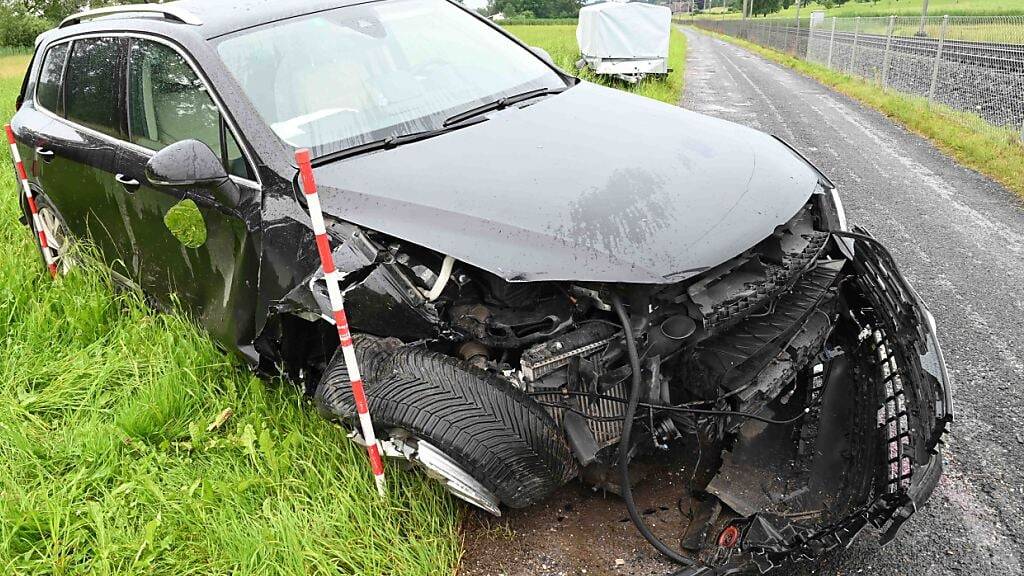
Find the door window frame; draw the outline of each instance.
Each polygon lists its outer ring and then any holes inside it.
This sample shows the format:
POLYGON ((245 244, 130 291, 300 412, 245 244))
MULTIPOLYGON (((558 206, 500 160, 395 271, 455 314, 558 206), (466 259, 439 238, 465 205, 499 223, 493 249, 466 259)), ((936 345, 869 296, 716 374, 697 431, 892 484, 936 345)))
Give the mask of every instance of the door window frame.
POLYGON ((39 69, 35 74, 28 75, 27 78, 32 78, 32 100, 34 108, 48 112, 63 119, 63 114, 66 108, 64 99, 65 77, 68 62, 70 58, 73 48, 73 41, 69 39, 62 39, 62 40, 51 43, 42 52, 42 56, 40 60, 39 69), (58 104, 61 114, 56 110, 51 110, 47 107, 41 104, 38 99, 38 90, 43 72, 49 56, 52 51, 62 45, 68 45, 62 62, 60 72, 58 79, 58 91, 57 96, 58 104))
MULTIPOLYGON (((119 37, 148 40, 163 44, 176 52, 194 72, 211 98, 228 130, 234 138, 255 180, 233 175, 228 176, 236 182, 258 190, 262 190, 262 183, 254 157, 245 142, 237 136, 240 132, 212 85, 191 56, 178 45, 159 36, 138 32, 92 32, 58 39, 46 45, 43 51, 44 57, 55 46, 65 43, 71 43, 61 74, 61 98, 65 97, 65 83, 68 63, 74 47, 73 42, 80 39, 119 37)), ((33 72, 33 107, 38 111, 97 137, 111 141, 121 146, 127 146, 149 157, 153 156, 157 151, 122 138, 110 135, 80 124, 66 117, 66 102, 64 102, 65 115, 61 116, 39 104, 37 97, 38 92, 37 88, 42 69, 41 64, 38 70, 33 72)), ((122 128, 128 129, 128 97, 129 83, 128 64, 130 44, 126 48, 125 56, 119 59, 118 66, 122 76, 124 95, 120 103, 121 107, 119 120, 122 128)), ((130 138, 130 134, 124 133, 125 138, 130 138)))

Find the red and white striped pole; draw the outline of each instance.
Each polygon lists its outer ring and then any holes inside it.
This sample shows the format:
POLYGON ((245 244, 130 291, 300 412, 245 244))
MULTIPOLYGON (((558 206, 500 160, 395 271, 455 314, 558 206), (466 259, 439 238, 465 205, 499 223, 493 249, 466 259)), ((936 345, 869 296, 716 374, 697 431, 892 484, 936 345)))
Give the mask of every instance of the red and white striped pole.
POLYGON ((296 152, 295 157, 300 171, 302 186, 307 202, 318 251, 325 277, 332 311, 349 377, 363 438, 364 438, 378 492, 381 496, 385 496, 385 480, 380 450, 376 439, 354 348, 352 336, 349 329, 340 288, 338 273, 334 264, 329 241, 326 231, 314 176, 312 170, 309 149, 301 149, 296 152))
POLYGON ((27 177, 27 173, 20 155, 12 128, 9 124, 5 124, 5 130, 15 165, 17 174, 24 192, 31 214, 34 227, 37 232, 45 263, 53 278, 57 278, 57 267, 49 248, 47 237, 38 213, 37 207, 27 177))

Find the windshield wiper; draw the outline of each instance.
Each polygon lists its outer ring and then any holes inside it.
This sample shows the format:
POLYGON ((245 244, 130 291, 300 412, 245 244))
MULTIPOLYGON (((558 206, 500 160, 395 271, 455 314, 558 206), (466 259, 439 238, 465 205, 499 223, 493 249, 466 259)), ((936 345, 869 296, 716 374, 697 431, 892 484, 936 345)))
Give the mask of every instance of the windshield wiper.
POLYGON ((540 88, 509 96, 504 97, 499 99, 470 109, 454 115, 446 119, 443 124, 445 127, 461 123, 466 120, 492 111, 499 110, 518 103, 541 96, 557 94, 562 92, 568 88, 563 86, 558 88, 540 88))
POLYGON ((360 144, 329 153, 314 159, 312 165, 318 166, 338 160, 374 151, 390 149, 406 144, 426 139, 461 128, 479 123, 486 119, 481 118, 472 122, 460 123, 456 125, 445 125, 439 128, 398 135, 394 135, 360 144))

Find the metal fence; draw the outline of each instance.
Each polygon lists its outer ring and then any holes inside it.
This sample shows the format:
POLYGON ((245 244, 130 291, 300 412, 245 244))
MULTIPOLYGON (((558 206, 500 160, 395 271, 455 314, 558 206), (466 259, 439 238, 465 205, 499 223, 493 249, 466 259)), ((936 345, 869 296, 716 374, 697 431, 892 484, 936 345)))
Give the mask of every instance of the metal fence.
POLYGON ((912 94, 976 115, 995 125, 1019 130, 1024 140, 1024 17, 892 17, 771 19, 760 18, 727 20, 697 19, 685 21, 702 28, 737 37, 817 63, 830 69, 867 79, 882 87, 912 94))

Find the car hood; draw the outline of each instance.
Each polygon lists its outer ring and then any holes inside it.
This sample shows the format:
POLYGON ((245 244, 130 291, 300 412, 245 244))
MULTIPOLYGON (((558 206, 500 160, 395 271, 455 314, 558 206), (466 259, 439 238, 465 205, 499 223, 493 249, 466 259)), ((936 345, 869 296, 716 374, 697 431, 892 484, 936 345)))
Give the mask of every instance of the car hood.
POLYGON ((644 98, 585 82, 530 106, 493 113, 488 121, 415 143, 322 165, 315 170, 324 211, 336 217, 429 248, 512 281, 562 280, 649 283, 670 283, 689 277, 735 256, 764 239, 796 213, 812 193, 818 178, 816 172, 784 145, 764 133, 644 98))

